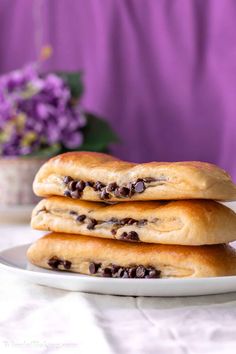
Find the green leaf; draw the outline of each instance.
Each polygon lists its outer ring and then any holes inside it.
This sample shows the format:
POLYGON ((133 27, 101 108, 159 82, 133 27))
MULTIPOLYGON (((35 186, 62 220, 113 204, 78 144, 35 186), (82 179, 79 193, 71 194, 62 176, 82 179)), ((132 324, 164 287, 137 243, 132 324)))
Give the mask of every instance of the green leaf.
POLYGON ((70 89, 72 97, 77 100, 78 99, 81 97, 84 91, 84 87, 82 77, 82 73, 81 71, 79 72, 57 72, 57 76, 58 74, 68 85, 70 89))
POLYGON ((94 151, 103 152, 107 151, 109 144, 119 142, 118 137, 112 129, 108 122, 107 122, 101 118, 94 115, 90 113, 86 113, 85 116, 87 120, 87 124, 83 130, 84 138, 84 143, 80 146, 78 150, 94 151))
POLYGON ((45 158, 59 154, 61 151, 61 145, 59 144, 53 144, 52 146, 43 148, 32 153, 28 155, 25 156, 27 157, 32 157, 45 158))

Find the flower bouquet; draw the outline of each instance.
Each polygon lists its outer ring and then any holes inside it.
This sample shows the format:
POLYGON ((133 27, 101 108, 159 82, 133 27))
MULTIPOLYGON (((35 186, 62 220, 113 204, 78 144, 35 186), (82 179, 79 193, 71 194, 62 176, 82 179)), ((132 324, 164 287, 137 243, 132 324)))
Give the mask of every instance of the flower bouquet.
POLYGON ((34 197, 31 191, 33 178, 40 165, 49 157, 66 151, 79 150, 97 151, 104 152, 108 150, 109 144, 117 141, 117 137, 107 122, 96 116, 83 110, 80 101, 83 91, 81 73, 52 73, 40 75, 37 64, 31 64, 20 70, 14 71, 0 77, 0 205, 18 205, 34 203, 34 197))

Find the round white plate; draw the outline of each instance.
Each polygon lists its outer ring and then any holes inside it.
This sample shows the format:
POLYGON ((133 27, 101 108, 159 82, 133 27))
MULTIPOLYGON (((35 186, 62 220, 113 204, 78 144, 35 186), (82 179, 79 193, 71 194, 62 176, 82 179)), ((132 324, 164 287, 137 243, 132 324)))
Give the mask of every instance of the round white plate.
POLYGON ((56 271, 48 270, 36 267, 28 263, 26 257, 26 251, 29 245, 23 245, 5 250, 0 253, 0 269, 11 271, 15 275, 33 283, 65 290, 117 295, 138 296, 190 296, 214 294, 232 292, 236 291, 236 276, 190 279, 125 279, 99 278, 71 273, 63 271, 56 271))

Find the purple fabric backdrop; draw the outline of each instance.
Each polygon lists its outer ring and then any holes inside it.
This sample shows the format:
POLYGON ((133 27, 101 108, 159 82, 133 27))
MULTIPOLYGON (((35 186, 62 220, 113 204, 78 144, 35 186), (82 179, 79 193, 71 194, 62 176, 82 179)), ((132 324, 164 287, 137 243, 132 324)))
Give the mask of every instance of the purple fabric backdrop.
POLYGON ((84 103, 86 107, 106 117, 123 140, 122 144, 113 149, 114 153, 125 159, 137 161, 160 160, 202 160, 216 163, 230 171, 236 180, 236 10, 236 1, 232 1, 148 0, 144 1, 130 0, 49 0, 0 0, 0 73, 16 68, 37 57, 40 45, 50 42, 54 49, 54 56, 46 64, 45 69, 83 69, 85 73, 86 92, 84 98, 84 103))

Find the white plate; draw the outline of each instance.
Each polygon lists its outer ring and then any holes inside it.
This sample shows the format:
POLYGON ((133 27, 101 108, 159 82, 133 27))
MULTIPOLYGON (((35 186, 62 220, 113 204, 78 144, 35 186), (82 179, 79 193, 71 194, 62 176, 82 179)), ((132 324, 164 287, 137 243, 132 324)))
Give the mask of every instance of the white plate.
POLYGON ((230 208, 236 212, 236 202, 223 202, 225 203, 221 203, 223 204, 230 208))
POLYGON ((0 268, 6 270, 10 271, 17 276, 33 283, 66 290, 105 294, 136 296, 189 296, 215 294, 231 292, 236 291, 236 276, 208 278, 188 279, 123 279, 99 278, 71 273, 70 272, 46 270, 41 268, 36 267, 28 263, 26 257, 26 251, 29 245, 22 245, 17 247, 11 248, 0 253, 0 268))

